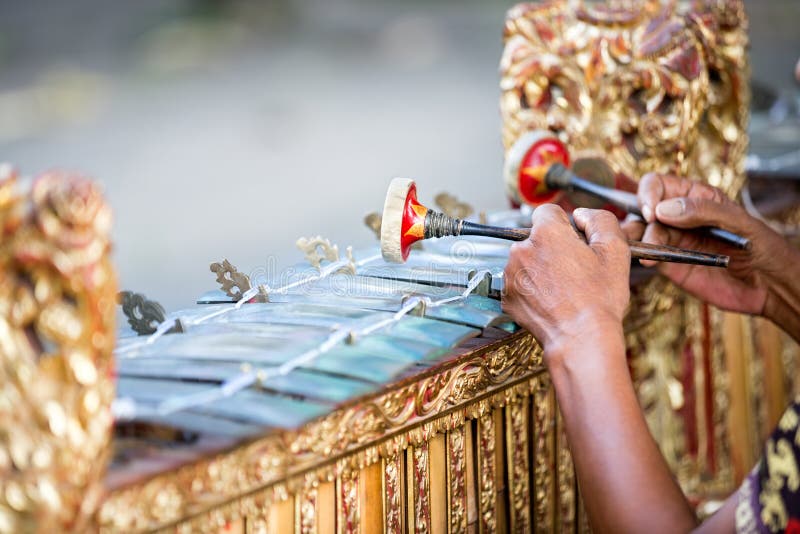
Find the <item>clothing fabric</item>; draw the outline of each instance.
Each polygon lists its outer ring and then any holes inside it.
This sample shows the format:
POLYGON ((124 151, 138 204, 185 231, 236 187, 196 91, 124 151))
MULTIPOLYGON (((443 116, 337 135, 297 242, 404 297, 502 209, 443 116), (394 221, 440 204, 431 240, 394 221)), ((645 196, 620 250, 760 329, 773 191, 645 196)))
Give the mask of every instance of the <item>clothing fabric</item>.
POLYGON ((761 534, 784 532, 791 534, 800 534, 800 443, 800 398, 798 396, 783 414, 776 428, 767 441, 760 461, 744 481, 738 492, 738 502, 736 510, 736 532, 743 534, 761 534))

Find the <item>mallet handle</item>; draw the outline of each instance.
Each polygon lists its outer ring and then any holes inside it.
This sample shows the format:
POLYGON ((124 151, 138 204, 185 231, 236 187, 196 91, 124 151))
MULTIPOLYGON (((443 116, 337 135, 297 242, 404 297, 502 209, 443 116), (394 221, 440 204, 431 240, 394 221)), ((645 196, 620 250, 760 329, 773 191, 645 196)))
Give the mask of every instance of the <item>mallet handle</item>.
MULTIPOLYGON (((548 187, 578 191, 592 195, 609 203, 627 212, 643 218, 638 202, 637 196, 633 193, 610 188, 600 185, 578 176, 562 165, 557 163, 551 166, 545 177, 545 182, 548 187)), ((749 239, 729 231, 715 227, 705 227, 695 230, 719 241, 743 250, 749 250, 753 244, 749 239)))
MULTIPOLYGON (((711 254, 663 245, 656 245, 630 240, 629 244, 632 258, 677 263, 702 265, 727 268, 730 257, 725 255, 711 254)), ((517 241, 527 240, 530 234, 530 229, 524 228, 514 228, 490 226, 456 219, 456 233, 450 235, 467 235, 482 236, 517 241)))

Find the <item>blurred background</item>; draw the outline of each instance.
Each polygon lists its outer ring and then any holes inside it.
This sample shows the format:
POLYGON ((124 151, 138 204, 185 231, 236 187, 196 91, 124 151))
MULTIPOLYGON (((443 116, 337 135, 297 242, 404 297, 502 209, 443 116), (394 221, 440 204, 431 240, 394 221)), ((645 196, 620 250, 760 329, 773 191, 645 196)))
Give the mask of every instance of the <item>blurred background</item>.
MULTIPOLYGON (((422 182, 422 201, 429 201, 439 191, 449 191, 483 211, 504 208, 497 73, 504 13, 514 2, 494 0, 275 0, 260 2, 239 0, 27 1, 0 0, 0 160, 12 162, 27 176, 56 167, 84 172, 102 183, 115 212, 115 260, 123 288, 143 292, 171 309, 190 305, 199 294, 216 286, 208 263, 226 258, 246 273, 292 265, 303 257, 293 246, 298 237, 322 234, 341 246, 361 247, 377 242, 361 220, 367 212, 381 210, 387 181, 400 174, 422 182)), ((762 116, 753 122, 758 131, 777 132, 775 125, 798 119, 798 91, 792 72, 800 51, 800 3, 796 0, 749 0, 753 75, 757 87, 753 105, 762 116)), ((783 142, 800 146, 792 135, 783 142)))

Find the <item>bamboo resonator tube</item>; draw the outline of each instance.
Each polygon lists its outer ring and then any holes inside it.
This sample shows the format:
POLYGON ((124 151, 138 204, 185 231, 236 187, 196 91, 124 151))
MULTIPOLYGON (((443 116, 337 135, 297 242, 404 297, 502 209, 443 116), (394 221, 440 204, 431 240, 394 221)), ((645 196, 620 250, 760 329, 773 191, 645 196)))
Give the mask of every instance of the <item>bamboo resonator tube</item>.
MULTIPOLYGON (((412 244, 417 241, 437 237, 470 235, 497 238, 521 242, 529 237, 530 229, 489 226, 451 217, 445 214, 431 210, 418 202, 415 183, 410 179, 394 178, 390 184, 385 201, 381 229, 381 249, 384 259, 390 262, 401 263, 407 259, 412 244)), ((648 244, 636 241, 629 241, 632 258, 720 267, 728 267, 729 256, 710 254, 673 247, 648 244)))
MULTIPOLYGON (((576 160, 573 169, 569 168, 570 158, 567 148, 552 133, 536 131, 522 136, 509 151, 504 171, 507 190, 516 198, 533 206, 554 200, 558 191, 573 191, 587 194, 606 202, 628 213, 643 217, 635 193, 614 189, 614 173, 606 163, 596 158, 587 158, 576 160), (576 168, 579 164, 583 170, 592 174, 597 182, 578 175, 582 172, 576 168)), ((728 245, 744 250, 750 250, 751 240, 724 229, 713 227, 706 227, 694 230, 728 245)))

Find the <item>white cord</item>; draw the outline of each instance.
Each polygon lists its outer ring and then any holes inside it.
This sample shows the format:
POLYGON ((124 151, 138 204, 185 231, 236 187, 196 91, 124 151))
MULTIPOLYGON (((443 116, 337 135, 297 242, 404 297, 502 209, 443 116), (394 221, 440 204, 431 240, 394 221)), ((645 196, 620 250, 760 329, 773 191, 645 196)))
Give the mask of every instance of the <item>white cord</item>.
MULTIPOLYGON (((389 318, 380 320, 359 330, 354 330, 344 327, 334 330, 320 345, 303 353, 276 367, 254 369, 249 369, 228 379, 218 386, 207 390, 187 395, 172 397, 161 402, 154 409, 140 405, 132 398, 116 399, 112 405, 112 412, 116 420, 128 420, 142 415, 151 414, 162 416, 186 409, 193 408, 236 394, 257 382, 262 384, 274 377, 287 375, 298 368, 309 364, 344 341, 358 339, 397 322, 421 305, 431 308, 466 299, 491 272, 487 270, 481 270, 472 277, 464 291, 459 295, 434 301, 426 296, 413 296, 407 299, 399 310, 389 318)), ((175 320, 163 322, 154 334, 148 338, 147 344, 151 344, 174 325, 175 320)), ((224 310, 238 309, 258 293, 258 287, 245 292, 235 306, 224 310)), ((219 314, 220 310, 196 320, 191 324, 196 324, 219 314)), ((323 276, 327 276, 334 270, 330 270, 323 276)))

